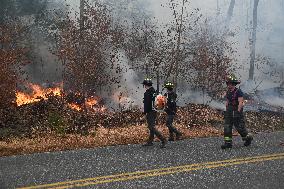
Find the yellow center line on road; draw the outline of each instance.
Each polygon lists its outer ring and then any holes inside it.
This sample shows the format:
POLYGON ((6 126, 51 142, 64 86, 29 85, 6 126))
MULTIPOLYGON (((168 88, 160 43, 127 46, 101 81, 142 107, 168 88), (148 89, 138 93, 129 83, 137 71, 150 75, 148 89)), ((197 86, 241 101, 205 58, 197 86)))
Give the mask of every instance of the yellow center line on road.
POLYGON ((209 169, 236 165, 259 162, 275 160, 284 159, 284 153, 279 153, 277 154, 271 154, 259 156, 250 157, 233 159, 223 160, 219 161, 202 163, 185 165, 148 170, 144 171, 139 171, 119 174, 90 178, 77 180, 61 182, 34 186, 28 187, 24 187, 21 189, 28 189, 49 188, 57 188, 59 189, 77 187, 87 186, 114 182, 131 180, 141 178, 153 177, 158 176, 173 174, 184 172, 195 171, 193 170, 209 169))

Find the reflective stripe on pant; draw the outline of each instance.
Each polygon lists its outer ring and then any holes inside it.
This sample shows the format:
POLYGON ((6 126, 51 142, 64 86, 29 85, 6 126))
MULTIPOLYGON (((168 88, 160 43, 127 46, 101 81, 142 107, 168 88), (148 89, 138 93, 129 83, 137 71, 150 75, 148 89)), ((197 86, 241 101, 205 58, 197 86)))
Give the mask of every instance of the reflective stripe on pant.
POLYGON ((150 112, 146 114, 146 116, 149 132, 150 132, 148 142, 152 142, 154 139, 155 134, 161 141, 164 141, 165 140, 161 133, 155 128, 156 122, 157 113, 153 111, 154 112, 150 112))
POLYGON ((242 113, 235 111, 228 111, 230 112, 225 112, 225 118, 224 133, 225 141, 227 140, 225 139, 229 140, 229 138, 232 139, 232 130, 233 126, 235 127, 238 132, 241 136, 241 137, 245 138, 248 134, 248 132, 245 126, 245 122, 243 113, 242 113), (228 138, 226 138, 227 136, 228 138))

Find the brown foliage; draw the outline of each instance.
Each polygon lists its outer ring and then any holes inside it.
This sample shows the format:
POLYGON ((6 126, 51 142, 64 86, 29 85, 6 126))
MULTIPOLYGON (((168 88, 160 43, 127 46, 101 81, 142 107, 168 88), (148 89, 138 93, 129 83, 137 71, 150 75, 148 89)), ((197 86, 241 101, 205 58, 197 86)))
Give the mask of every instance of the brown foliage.
MULTIPOLYGON (((5 127, 0 128, 1 139, 0 144, 0 156, 48 151, 65 150, 71 149, 134 143, 143 143, 147 138, 148 132, 144 115, 138 110, 127 110, 119 112, 111 112, 107 110, 99 111, 98 110, 78 111, 71 109, 61 97, 50 95, 48 99, 21 106, 11 111, 2 112, 2 115, 10 115, 10 119, 8 123, 5 127)), ((183 138, 198 137, 221 136, 223 132, 223 118, 222 111, 214 110, 208 106, 202 105, 190 104, 184 107, 179 107, 175 122, 175 126, 183 133, 183 138)), ((284 129, 283 125, 284 119, 283 114, 252 112, 246 112, 246 119, 247 126, 252 132, 265 131, 272 131, 284 129)), ((168 136, 168 130, 165 124, 165 112, 158 115, 157 128, 166 136, 168 136)))
POLYGON ((19 74, 20 69, 23 64, 27 63, 25 57, 26 50, 23 48, 21 48, 17 42, 18 39, 21 35, 21 27, 16 24, 10 23, 8 24, 4 24, 0 25, 0 100, 1 98, 0 104, 0 108, 8 108, 15 103, 15 94, 17 83, 20 79, 19 74))
POLYGON ((231 43, 227 42, 225 37, 221 34, 215 32, 209 26, 205 24, 205 26, 202 26, 199 33, 195 37, 193 44, 195 49, 191 65, 191 73, 193 73, 191 79, 194 88, 201 90, 207 93, 212 97, 216 99, 216 98, 220 97, 224 90, 224 86, 222 84, 227 74, 231 71, 232 67, 232 59, 234 52, 231 46, 231 43))
MULTIPOLYGON (((66 150, 81 148, 92 148, 102 146, 125 144, 142 143, 148 139, 148 130, 145 124, 146 121, 140 112, 132 111, 127 111, 123 112, 111 114, 109 112, 106 114, 97 114, 90 117, 92 124, 99 124, 97 126, 93 125, 89 128, 91 132, 87 135, 80 135, 73 133, 60 135, 52 128, 48 133, 41 132, 36 135, 36 130, 33 131, 35 135, 31 138, 13 138, 13 137, 0 141, 0 156, 5 156, 18 154, 22 154, 51 151, 66 150)), ((223 121, 222 112, 212 109, 207 106, 190 104, 187 107, 179 108, 177 117, 174 125, 183 133, 183 138, 221 136, 223 132, 223 121)), ((283 114, 253 112, 246 112, 246 120, 247 126, 252 132, 284 130, 283 124, 284 120, 283 114)), ((165 114, 160 114, 158 121, 157 129, 162 132, 164 136, 168 137, 168 130, 165 124, 165 114)), ((73 114, 75 119, 77 119, 76 123, 82 114, 78 112, 72 112, 70 116, 73 114)), ((34 116, 33 116, 35 122, 41 120, 34 116)), ((238 135, 235 131, 233 135, 238 135)))
POLYGON ((86 92, 86 89, 99 90, 103 86, 117 80, 114 76, 110 76, 110 70, 114 68, 120 69, 113 65, 113 60, 115 57, 115 48, 118 43, 123 37, 123 31, 119 28, 112 28, 112 21, 108 11, 104 6, 96 3, 95 5, 90 5, 85 8, 83 20, 76 21, 68 16, 58 24, 59 28, 58 37, 58 57, 66 62, 65 69, 66 73, 65 82, 69 84, 68 88, 74 88, 75 91, 86 92))

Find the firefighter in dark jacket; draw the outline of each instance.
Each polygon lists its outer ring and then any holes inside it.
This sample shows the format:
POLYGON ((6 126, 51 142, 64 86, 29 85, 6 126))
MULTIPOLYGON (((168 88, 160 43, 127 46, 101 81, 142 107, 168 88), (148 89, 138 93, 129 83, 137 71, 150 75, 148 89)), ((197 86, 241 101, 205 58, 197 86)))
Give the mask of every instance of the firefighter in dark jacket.
POLYGON ((144 94, 144 101, 143 99, 144 107, 144 113, 146 116, 149 132, 150 132, 149 137, 147 141, 143 146, 152 146, 153 144, 154 136, 156 135, 161 141, 161 148, 164 148, 166 144, 167 141, 166 140, 159 131, 155 128, 157 115, 157 112, 154 110, 153 105, 155 99, 154 99, 156 91, 155 90, 152 86, 152 82, 150 78, 149 80, 148 78, 144 80, 142 84, 146 88, 146 92, 144 94))
POLYGON ((244 102, 242 90, 236 87, 236 85, 240 84, 240 81, 233 75, 232 75, 227 78, 226 82, 228 90, 226 94, 226 110, 224 118, 225 118, 224 133, 224 139, 225 143, 221 146, 222 149, 231 148, 232 148, 232 129, 233 125, 241 136, 244 142, 244 146, 249 146, 254 138, 248 132, 245 126, 245 123, 243 111, 244 102))
POLYGON ((177 130, 173 125, 173 122, 177 111, 177 107, 176 103, 177 95, 174 91, 174 84, 171 82, 167 81, 166 83, 165 81, 164 88, 168 89, 167 90, 167 92, 163 95, 166 97, 167 101, 165 109, 165 111, 167 115, 166 122, 166 126, 168 127, 169 131, 169 141, 174 141, 176 135, 176 140, 178 140, 181 138, 182 134, 182 133, 177 130))

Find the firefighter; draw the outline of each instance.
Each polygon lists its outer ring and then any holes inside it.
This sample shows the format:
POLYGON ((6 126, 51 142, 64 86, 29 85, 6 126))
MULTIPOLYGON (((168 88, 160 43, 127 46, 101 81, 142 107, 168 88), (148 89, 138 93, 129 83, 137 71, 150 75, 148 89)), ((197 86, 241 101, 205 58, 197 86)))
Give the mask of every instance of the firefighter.
POLYGON ((180 140, 182 133, 177 130, 173 125, 173 122, 177 111, 177 107, 176 103, 177 95, 174 91, 174 84, 171 82, 165 82, 164 87, 165 89, 166 87, 167 91, 164 95, 166 97, 167 101, 165 109, 165 111, 167 115, 166 122, 166 126, 168 127, 169 131, 169 141, 174 141, 175 139, 174 133, 176 136, 176 140, 180 140))
POLYGON ((152 146, 153 144, 154 136, 156 135, 161 141, 161 148, 164 148, 167 142, 166 140, 159 131, 155 128, 157 115, 157 112, 154 110, 153 105, 154 100, 156 91, 155 90, 153 86, 152 88, 152 80, 147 78, 142 83, 146 90, 146 91, 144 94, 144 101, 143 99, 144 107, 144 113, 146 116, 147 123, 149 131, 150 132, 149 137, 147 141, 143 146, 152 146))
POLYGON ((245 126, 244 116, 243 111, 244 101, 243 97, 243 93, 240 89, 235 86, 241 83, 240 82, 234 75, 232 75, 227 78, 226 82, 228 90, 227 89, 226 98, 226 111, 224 116, 225 120, 224 131, 224 139, 225 143, 220 147, 223 149, 232 148, 232 129, 233 125, 241 136, 244 142, 244 146, 249 146, 251 143, 253 139, 252 135, 248 133, 248 132, 245 126))

